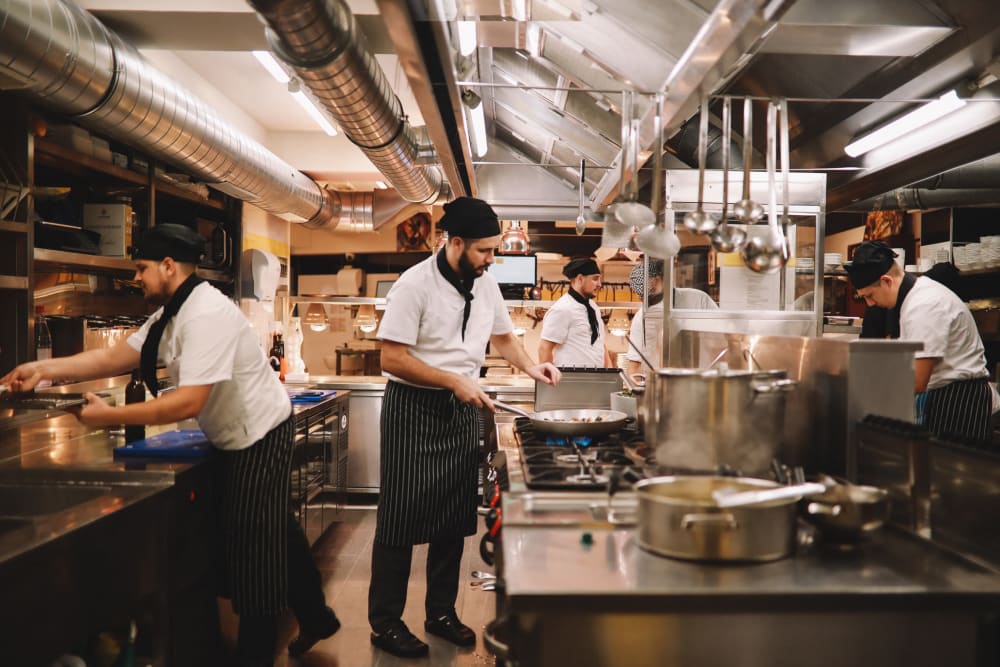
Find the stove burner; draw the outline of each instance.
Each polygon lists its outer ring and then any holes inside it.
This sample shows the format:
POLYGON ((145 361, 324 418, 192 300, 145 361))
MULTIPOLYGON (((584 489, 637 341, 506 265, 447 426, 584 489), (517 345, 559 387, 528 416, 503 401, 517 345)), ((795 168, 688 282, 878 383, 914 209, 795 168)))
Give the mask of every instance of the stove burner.
POLYGON ((581 456, 576 454, 559 454, 554 457, 556 462, 571 464, 578 464, 581 460, 592 463, 598 460, 598 456, 596 452, 592 453, 586 453, 581 456))
POLYGON ((589 485, 594 484, 602 485, 607 484, 609 477, 606 475, 594 473, 594 475, 584 474, 576 474, 565 477, 566 481, 572 484, 585 484, 589 485))
POLYGON ((563 447, 575 445, 584 448, 588 447, 594 439, 586 436, 580 436, 571 438, 547 436, 544 441, 546 445, 563 447))

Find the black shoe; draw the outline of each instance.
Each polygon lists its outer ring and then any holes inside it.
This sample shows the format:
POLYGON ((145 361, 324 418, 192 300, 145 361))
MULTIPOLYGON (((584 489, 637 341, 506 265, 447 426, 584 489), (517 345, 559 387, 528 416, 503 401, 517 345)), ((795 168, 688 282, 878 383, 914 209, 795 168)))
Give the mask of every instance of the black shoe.
POLYGON ((473 630, 466 625, 462 624, 455 613, 451 613, 432 620, 425 620, 425 630, 429 633, 441 637, 454 644, 460 646, 473 646, 476 642, 476 636, 473 630))
POLYGON ((401 622, 391 626, 381 633, 371 632, 371 643, 377 647, 399 657, 419 657, 428 656, 429 646, 411 633, 405 624, 401 622))
POLYGON ((296 657, 308 652, 314 645, 320 641, 328 638, 337 632, 341 626, 339 621, 330 606, 325 608, 328 613, 326 622, 322 628, 317 632, 311 632, 300 627, 299 635, 292 640, 288 647, 289 655, 296 657))

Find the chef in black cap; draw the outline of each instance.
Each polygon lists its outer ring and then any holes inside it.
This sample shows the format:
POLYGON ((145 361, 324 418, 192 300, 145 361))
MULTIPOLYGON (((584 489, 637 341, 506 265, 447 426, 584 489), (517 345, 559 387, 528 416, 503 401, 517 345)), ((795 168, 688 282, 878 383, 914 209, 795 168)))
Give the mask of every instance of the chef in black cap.
POLYGON ((88 403, 79 410, 77 419, 90 426, 116 426, 122 424, 171 424, 193 417, 218 451, 219 468, 215 492, 220 516, 220 587, 240 616, 237 652, 239 665, 272 665, 276 647, 278 620, 289 605, 299 621, 299 634, 288 647, 291 654, 301 653, 339 628, 338 619, 325 602, 321 576, 313 561, 304 532, 288 508, 293 441, 293 417, 288 393, 269 366, 250 323, 230 298, 196 276, 196 268, 205 251, 202 237, 185 225, 159 224, 145 233, 134 250, 135 278, 149 303, 159 307, 138 331, 111 349, 86 351, 73 356, 33 362, 18 367, 2 380, 16 391, 32 389, 41 379, 77 381, 119 375, 138 367, 154 400, 111 407, 95 394, 86 394, 88 403), (164 363, 177 389, 160 395, 157 365, 164 363))
POLYGON ((368 611, 372 644, 398 657, 426 657, 429 646, 413 634, 401 619, 406 601, 413 545, 429 543, 424 630, 459 646, 475 645, 475 632, 459 620, 455 608, 465 536, 476 534, 479 457, 479 408, 492 409, 492 403, 477 381, 487 345, 537 381, 555 385, 560 371, 550 364, 535 364, 515 338, 511 319, 496 281, 487 271, 500 240, 500 225, 494 210, 484 201, 463 196, 447 204, 438 225, 449 237, 441 251, 404 272, 390 289, 379 331, 382 371, 388 379, 383 400, 380 427, 380 488, 372 561, 368 611))
POLYGON ((594 301, 602 285, 601 271, 596 261, 591 256, 571 259, 564 267, 562 272, 570 281, 569 290, 545 314, 539 345, 539 360, 552 362, 559 367, 611 367, 610 356, 605 345, 605 332, 599 309, 594 301))
POLYGON ((916 410, 918 418, 933 434, 983 440, 989 439, 992 394, 988 381, 984 348, 973 318, 967 306, 948 288, 932 279, 905 274, 895 260, 896 254, 883 241, 867 241, 858 246, 852 261, 843 264, 858 294, 868 306, 885 308, 885 337, 922 342, 923 350, 916 352, 915 375, 916 410))

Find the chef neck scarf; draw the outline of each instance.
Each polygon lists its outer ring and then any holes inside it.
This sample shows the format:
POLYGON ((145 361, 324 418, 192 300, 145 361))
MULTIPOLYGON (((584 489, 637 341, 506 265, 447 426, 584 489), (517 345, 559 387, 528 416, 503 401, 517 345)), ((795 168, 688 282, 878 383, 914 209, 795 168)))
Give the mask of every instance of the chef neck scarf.
POLYGON ((465 300, 461 332, 463 342, 465 338, 466 327, 470 316, 471 308, 471 302, 474 298, 471 291, 474 283, 475 278, 469 278, 462 280, 447 261, 445 250, 443 249, 438 252, 436 262, 439 270, 443 276, 459 293, 465 300))
POLYGON ((900 313, 902 305, 906 297, 916 282, 916 278, 910 274, 904 274, 898 293, 896 303, 894 307, 887 310, 885 321, 885 338, 898 339, 900 335, 900 313))
POLYGON ((593 309, 589 304, 589 300, 581 295, 572 288, 569 288, 568 295, 579 303, 583 305, 587 312, 588 320, 591 332, 591 346, 595 343, 598 338, 598 331, 597 316, 593 309))
POLYGON ((151 325, 146 338, 141 349, 140 358, 140 370, 142 379, 154 397, 158 395, 159 386, 156 373, 159 344, 167 324, 177 313, 195 287, 204 282, 193 273, 179 286, 165 305, 160 318, 151 325))

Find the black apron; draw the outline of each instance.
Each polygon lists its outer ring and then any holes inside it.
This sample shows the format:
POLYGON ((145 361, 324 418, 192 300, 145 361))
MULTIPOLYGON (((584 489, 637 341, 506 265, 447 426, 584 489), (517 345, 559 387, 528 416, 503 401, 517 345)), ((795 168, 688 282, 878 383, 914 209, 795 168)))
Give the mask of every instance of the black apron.
POLYGON ((450 390, 419 388, 389 380, 383 400, 380 425, 380 486, 375 541, 384 546, 408 546, 430 542, 442 538, 462 537, 475 534, 479 460, 479 409, 456 399, 450 390))
POLYGON ((922 400, 917 401, 918 406, 922 405, 922 414, 918 414, 918 420, 926 426, 930 432, 943 438, 986 442, 991 438, 992 394, 986 377, 974 379, 955 381, 944 386, 924 392, 922 400))

